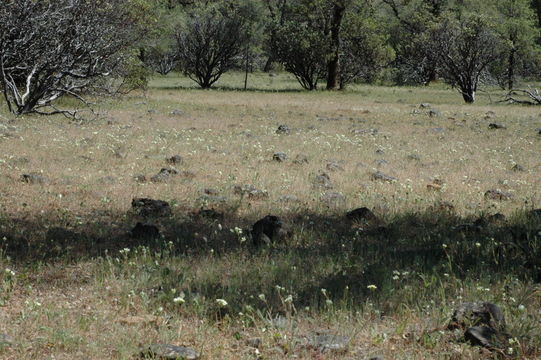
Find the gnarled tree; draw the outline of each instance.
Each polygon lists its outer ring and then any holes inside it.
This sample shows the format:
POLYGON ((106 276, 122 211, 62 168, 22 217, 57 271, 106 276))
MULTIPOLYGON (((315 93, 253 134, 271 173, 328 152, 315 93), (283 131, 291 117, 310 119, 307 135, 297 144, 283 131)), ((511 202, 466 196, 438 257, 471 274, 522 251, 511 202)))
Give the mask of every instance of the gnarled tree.
POLYGON ((482 76, 487 73, 489 65, 498 59, 500 46, 498 37, 489 20, 482 15, 471 13, 448 13, 440 24, 432 30, 430 42, 433 53, 437 57, 441 75, 451 85, 459 89, 466 103, 473 103, 482 76))
POLYGON ((234 67, 245 49, 246 44, 249 39, 250 18, 245 16, 246 7, 250 5, 248 1, 238 1, 232 2, 218 2, 214 4, 201 5, 189 13, 185 26, 177 32, 176 36, 180 65, 185 74, 202 88, 208 89, 227 71, 234 67))
POLYGON ((123 53, 133 37, 133 20, 129 13, 128 0, 59 0, 51 1, 29 0, 5 0, 0 5, 0 80, 5 100, 10 111, 16 114, 36 113, 41 114, 53 114, 58 113, 74 115, 74 111, 59 109, 55 104, 55 100, 67 94, 84 102, 82 92, 92 86, 97 79, 110 75, 122 64, 125 57, 123 53))

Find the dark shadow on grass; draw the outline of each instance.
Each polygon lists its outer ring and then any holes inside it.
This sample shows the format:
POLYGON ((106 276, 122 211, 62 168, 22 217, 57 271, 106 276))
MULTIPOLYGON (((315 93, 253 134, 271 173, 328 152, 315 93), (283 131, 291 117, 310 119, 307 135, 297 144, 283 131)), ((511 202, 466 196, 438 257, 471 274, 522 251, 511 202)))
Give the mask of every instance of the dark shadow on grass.
POLYGON ((194 90, 203 91, 229 91, 244 92, 267 93, 308 93, 319 92, 317 91, 311 91, 300 88, 298 89, 265 89, 261 88, 249 87, 245 89, 242 87, 236 87, 224 85, 225 86, 214 86, 210 89, 205 89, 198 87, 180 85, 172 86, 155 87, 152 89, 161 90, 189 90, 196 91, 194 90))
MULTIPOLYGON (((490 278, 496 280, 511 276, 527 283, 541 282, 541 217, 528 213, 517 214, 510 220, 496 220, 462 218, 448 211, 430 210, 423 213, 402 214, 376 224, 350 220, 343 214, 316 214, 299 211, 282 216, 294 235, 269 247, 256 248, 250 244, 250 240, 242 241, 254 219, 239 218, 234 211, 192 212, 177 209, 171 217, 151 220, 161 231, 161 237, 135 237, 129 232, 141 218, 133 214, 103 214, 102 218, 79 225, 71 219, 43 216, 38 219, 26 219, 2 218, 1 247, 4 255, 21 264, 67 262, 75 262, 104 256, 118 257, 119 251, 125 248, 145 247, 152 253, 161 253, 168 248, 170 256, 206 261, 211 253, 213 261, 226 261, 230 258, 237 259, 232 263, 229 284, 221 278, 187 281, 185 273, 172 270, 155 274, 152 287, 144 291, 168 293, 174 285, 189 281, 187 293, 202 294, 208 298, 227 297, 241 303, 251 302, 254 309, 262 305, 257 299, 257 294, 272 292, 273 283, 295 288, 297 306, 325 306, 326 298, 336 302, 353 298, 359 299, 371 297, 370 284, 379 289, 395 288, 399 283, 393 281, 412 281, 426 284, 420 287, 430 289, 436 279, 442 279, 443 274, 457 280, 490 278), (243 228, 242 234, 231 230, 235 227, 243 228), (320 289, 326 289, 328 295, 321 297, 320 289), (243 300, 246 294, 251 294, 253 300, 243 300), (406 273, 414 274, 415 279, 407 278, 406 273), (227 224, 227 228, 221 229, 218 224, 227 224), (392 275, 397 271, 396 280, 392 275), (291 269, 301 269, 300 273, 291 269)), ((277 296, 270 300, 279 313, 281 299, 277 296)), ((242 311, 232 305, 232 311, 242 311)))

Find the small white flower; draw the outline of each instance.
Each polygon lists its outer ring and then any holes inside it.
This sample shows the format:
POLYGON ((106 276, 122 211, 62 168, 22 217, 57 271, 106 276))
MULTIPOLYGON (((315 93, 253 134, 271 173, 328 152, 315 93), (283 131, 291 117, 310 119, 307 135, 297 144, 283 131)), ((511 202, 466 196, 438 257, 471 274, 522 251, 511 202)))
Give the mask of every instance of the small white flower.
POLYGON ((8 268, 6 268, 5 271, 8 275, 13 276, 15 276, 15 272, 12 270, 8 268))
POLYGON ((331 305, 333 304, 332 300, 328 299, 326 300, 326 304, 330 306, 331 305))
POLYGON ((222 299, 216 299, 216 303, 221 307, 226 307, 228 304, 226 300, 222 299))
POLYGON ((442 246, 445 250, 448 246, 447 244, 442 244, 442 246))
POLYGON ((184 298, 181 297, 177 297, 173 299, 173 302, 179 304, 184 304, 185 302, 184 298))
POLYGON ((518 310, 522 312, 524 312, 526 309, 526 307, 522 304, 521 303, 518 307, 518 310))
POLYGON ((391 278, 394 280, 399 280, 399 276, 397 275, 395 275, 391 278))
POLYGON ((259 294, 258 297, 260 300, 265 302, 266 300, 265 294, 261 293, 263 294, 259 294))
POLYGON ((377 289, 377 286, 372 284, 370 285, 368 285, 367 288, 373 291, 377 289))
POLYGON ((322 287, 321 292, 325 297, 327 294, 327 290, 324 288, 323 289, 322 287))
POLYGON ((292 295, 288 295, 284 301, 286 303, 292 303, 293 301, 293 297, 292 295))
POLYGON ((480 246, 481 248, 481 243, 477 242, 476 241, 475 246, 479 248, 480 246))

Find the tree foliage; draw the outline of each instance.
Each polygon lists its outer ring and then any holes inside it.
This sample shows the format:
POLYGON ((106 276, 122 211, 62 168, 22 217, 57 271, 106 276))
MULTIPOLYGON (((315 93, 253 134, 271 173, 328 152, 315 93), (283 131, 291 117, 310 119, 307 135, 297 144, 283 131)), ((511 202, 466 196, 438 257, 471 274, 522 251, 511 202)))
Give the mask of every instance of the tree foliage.
POLYGON ((185 74, 193 80, 201 87, 206 89, 211 87, 221 76, 225 72, 234 67, 250 38, 251 14, 250 1, 228 2, 224 1, 197 7, 190 12, 184 25, 178 30, 176 35, 180 65, 185 74))

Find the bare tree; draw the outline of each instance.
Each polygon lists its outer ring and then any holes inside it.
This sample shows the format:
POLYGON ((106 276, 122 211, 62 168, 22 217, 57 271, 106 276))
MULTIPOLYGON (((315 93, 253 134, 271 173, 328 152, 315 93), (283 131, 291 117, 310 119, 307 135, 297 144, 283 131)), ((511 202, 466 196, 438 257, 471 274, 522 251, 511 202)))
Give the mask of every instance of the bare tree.
POLYGON ((141 50, 140 58, 147 68, 158 73, 162 75, 166 75, 175 69, 178 65, 179 59, 179 55, 177 49, 172 49, 164 50, 156 48, 151 48, 150 50, 141 50))
POLYGON ((180 65, 187 76, 198 84, 201 88, 208 89, 227 71, 234 67, 238 59, 242 54, 248 39, 247 24, 247 19, 240 14, 218 6, 209 5, 198 9, 187 19, 185 28, 179 31, 176 36, 177 40, 180 65))
POLYGON ((431 45, 433 53, 437 56, 441 75, 447 82, 459 89, 466 103, 473 103, 482 75, 486 73, 489 65, 496 60, 499 55, 499 41, 497 35, 483 16, 476 14, 459 14, 457 18, 453 15, 448 15, 433 31, 431 35, 431 45))
POLYGON ((0 81, 4 97, 10 111, 16 114, 36 113, 41 114, 60 114, 74 115, 75 111, 59 109, 54 101, 65 95, 74 97, 85 103, 82 92, 94 84, 96 79, 110 75, 122 64, 125 57, 123 53, 133 36, 133 21, 129 15, 127 0, 65 0, 45 1, 23 0, 5 0, 0 5, 0 81))

